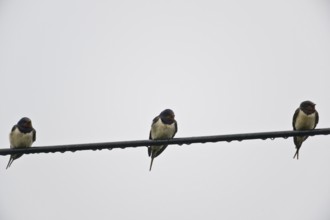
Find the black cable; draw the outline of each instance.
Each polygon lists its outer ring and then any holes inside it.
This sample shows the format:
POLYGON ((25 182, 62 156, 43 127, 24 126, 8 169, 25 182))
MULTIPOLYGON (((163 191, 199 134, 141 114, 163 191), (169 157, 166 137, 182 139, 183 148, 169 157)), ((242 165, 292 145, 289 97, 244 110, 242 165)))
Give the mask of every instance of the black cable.
POLYGON ((169 140, 142 140, 130 141, 108 142, 101 143, 79 144, 62 145, 52 146, 47 146, 35 147, 20 149, 0 149, 0 155, 5 156, 5 155, 18 154, 50 153, 71 151, 72 152, 86 150, 95 150, 110 149, 108 150, 119 148, 140 147, 154 145, 164 145, 162 144, 172 145, 176 144, 178 145, 198 143, 205 143, 212 142, 212 143, 224 141, 228 142, 235 141, 239 141, 257 139, 263 139, 261 140, 280 138, 286 138, 296 136, 303 136, 326 135, 330 135, 330 128, 323 128, 325 129, 320 129, 300 131, 286 131, 264 132, 254 133, 236 134, 222 135, 206 136, 190 137, 176 138, 169 140))

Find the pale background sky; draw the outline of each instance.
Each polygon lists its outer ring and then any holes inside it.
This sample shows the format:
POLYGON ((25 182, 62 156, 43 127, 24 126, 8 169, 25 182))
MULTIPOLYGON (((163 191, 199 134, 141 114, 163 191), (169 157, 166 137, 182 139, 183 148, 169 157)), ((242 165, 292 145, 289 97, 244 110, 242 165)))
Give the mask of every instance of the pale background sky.
MULTIPOLYGON (((9 148, 8 134, 11 128, 23 116, 30 117, 37 132, 37 140, 33 146, 39 146, 147 139, 152 119, 166 108, 174 109, 179 128, 176 137, 284 130, 292 129, 292 115, 301 102, 308 99, 316 103, 320 116, 319 128, 330 127, 329 75, 330 71, 330 2, 325 0, 231 1, 133 1, 129 0, 117 1, 29 0, 0 0, 0 94, 1 99, 0 118, 0 148, 9 148)), ((180 219, 315 220, 330 220, 330 140, 328 135, 308 138, 302 147, 299 161, 292 159, 295 151, 292 139, 260 140, 241 142, 171 146, 155 160, 152 172, 148 171, 150 161, 146 148, 131 148, 123 150, 112 150, 26 155, 13 163, 11 169, 5 170, 9 157, 0 157, 0 220, 7 220, 84 220, 133 219, 156 220, 180 219)))

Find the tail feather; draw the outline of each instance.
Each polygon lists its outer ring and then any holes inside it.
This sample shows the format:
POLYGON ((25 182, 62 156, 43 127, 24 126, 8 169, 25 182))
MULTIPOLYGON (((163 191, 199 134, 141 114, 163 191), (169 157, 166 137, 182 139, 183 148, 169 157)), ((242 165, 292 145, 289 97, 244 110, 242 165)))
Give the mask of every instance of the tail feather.
POLYGON ((15 160, 21 157, 23 154, 14 154, 10 156, 10 159, 7 165, 6 169, 8 169, 10 167, 14 160, 15 160))
POLYGON ((294 143, 296 147, 296 153, 294 155, 293 159, 297 158, 298 161, 299 157, 299 151, 302 145, 302 143, 308 138, 305 136, 303 137, 294 137, 294 143))
POLYGON ((6 168, 7 169, 10 167, 14 160, 15 159, 11 156, 6 168))
POLYGON ((149 171, 151 171, 153 163, 154 158, 152 153, 151 158, 151 159, 149 171))
POLYGON ((301 148, 297 148, 296 153, 294 155, 293 159, 297 158, 298 161, 299 157, 299 149, 301 148))

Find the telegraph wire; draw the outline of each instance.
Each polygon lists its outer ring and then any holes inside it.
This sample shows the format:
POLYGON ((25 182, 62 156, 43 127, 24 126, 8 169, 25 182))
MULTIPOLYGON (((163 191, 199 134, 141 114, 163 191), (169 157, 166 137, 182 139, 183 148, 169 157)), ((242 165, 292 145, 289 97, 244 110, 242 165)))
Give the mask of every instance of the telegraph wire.
POLYGON ((330 135, 330 128, 322 128, 324 129, 319 129, 299 131, 282 131, 264 132, 252 133, 232 134, 222 135, 204 136, 188 137, 176 138, 168 140, 146 140, 124 141, 111 142, 95 143, 73 144, 67 145, 43 146, 37 146, 29 148, 19 149, 9 149, 11 148, 4 149, 0 149, 0 155, 3 156, 14 154, 26 154, 49 153, 54 153, 59 152, 63 153, 69 151, 74 152, 78 151, 93 150, 101 150, 106 149, 111 150, 120 148, 120 149, 140 147, 146 147, 152 145, 161 145, 165 144, 170 145, 187 145, 199 143, 209 143, 224 142, 241 141, 259 139, 264 140, 268 139, 283 138, 288 139, 286 138, 297 136, 305 136, 326 135, 330 135))

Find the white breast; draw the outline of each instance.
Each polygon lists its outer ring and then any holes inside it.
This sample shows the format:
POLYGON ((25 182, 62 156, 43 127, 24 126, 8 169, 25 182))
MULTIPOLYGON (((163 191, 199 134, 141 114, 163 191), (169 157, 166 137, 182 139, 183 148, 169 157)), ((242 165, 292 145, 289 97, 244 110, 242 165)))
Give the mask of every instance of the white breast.
POLYGON ((315 126, 315 119, 316 115, 315 113, 308 115, 303 112, 304 111, 299 110, 299 111, 298 115, 296 119, 295 126, 296 130, 304 130, 313 129, 315 126))
POLYGON ((32 130, 30 133, 24 133, 20 132, 18 128, 15 128, 14 131, 11 132, 9 136, 10 140, 10 147, 13 148, 24 148, 31 147, 33 142, 33 134, 32 130))
POLYGON ((170 125, 162 123, 161 119, 160 118, 157 122, 152 125, 151 132, 151 138, 155 140, 160 139, 168 139, 172 138, 175 133, 175 123, 170 124, 170 125))

